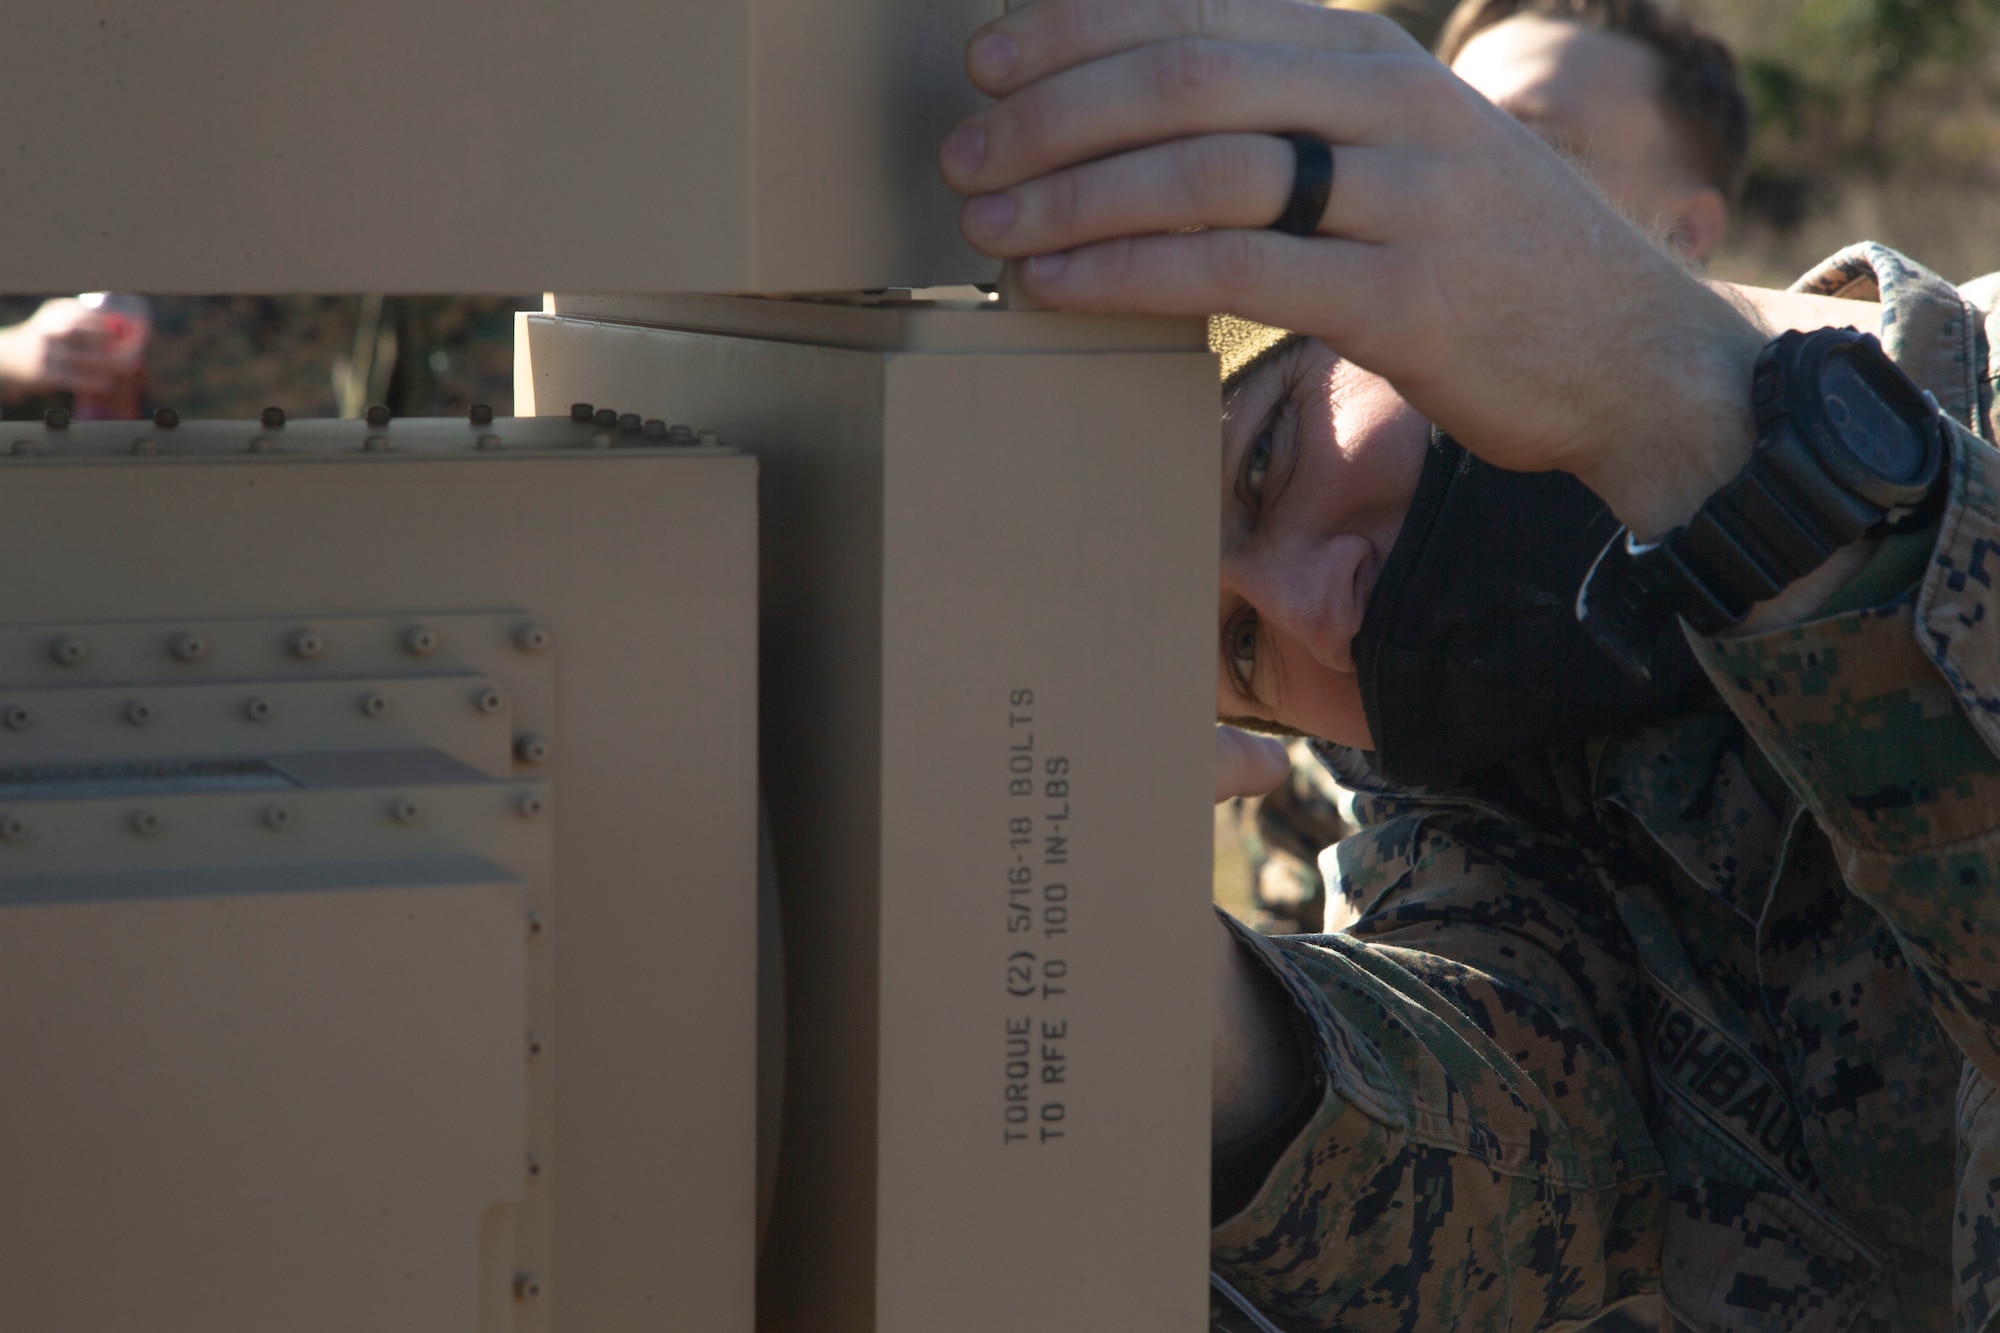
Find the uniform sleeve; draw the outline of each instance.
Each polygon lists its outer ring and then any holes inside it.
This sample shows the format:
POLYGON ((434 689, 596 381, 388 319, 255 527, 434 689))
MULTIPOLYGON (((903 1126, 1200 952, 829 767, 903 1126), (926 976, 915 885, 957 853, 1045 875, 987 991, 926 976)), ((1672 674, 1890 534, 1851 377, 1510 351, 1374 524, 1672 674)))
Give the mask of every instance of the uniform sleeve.
POLYGON ((1618 951, 1615 922, 1597 919, 1607 901, 1586 854, 1489 811, 1467 810, 1399 817, 1343 844, 1343 860, 1378 907, 1347 936, 1240 938, 1270 970, 1302 1016, 1319 1089, 1316 1109, 1246 1207, 1214 1228, 1211 1245, 1217 1270, 1285 1322, 1339 1329, 1523 1329, 1588 1318, 1614 1302, 1656 1288, 1664 1207, 1661 1171, 1632 1082, 1623 998, 1633 967, 1618 951))
POLYGON ((2000 759, 2000 611, 1992 586, 2000 564, 2000 453, 1963 428, 1955 429, 1951 498, 1920 585, 1882 606, 1851 610, 1766 634, 1695 643, 1697 655, 1734 711, 1832 840, 1848 887, 1887 919, 1941 1024, 1987 1081, 2000 1080, 2000 759))

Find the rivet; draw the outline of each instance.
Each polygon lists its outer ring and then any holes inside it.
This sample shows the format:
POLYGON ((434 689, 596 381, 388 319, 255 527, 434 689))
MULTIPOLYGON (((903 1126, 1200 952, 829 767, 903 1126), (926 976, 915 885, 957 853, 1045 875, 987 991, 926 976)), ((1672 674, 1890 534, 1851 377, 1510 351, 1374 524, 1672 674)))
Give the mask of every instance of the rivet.
POLYGON ((492 407, 486 404, 473 404, 469 410, 469 419, 472 424, 479 425, 490 424, 494 418, 494 413, 492 407))
POLYGON ((522 622, 516 629, 514 635, 515 645, 523 652, 538 653, 546 649, 550 642, 551 636, 543 625, 535 621, 522 622))
POLYGON ((621 415, 618 419, 618 426, 621 431, 628 433, 639 433, 643 427, 642 418, 637 414, 629 413, 621 415))
POLYGON ((177 660, 186 663, 199 661, 206 657, 208 650, 207 642, 201 635, 191 632, 182 632, 174 636, 169 645, 170 654, 177 660))
POLYGON ((669 442, 678 445, 690 445, 696 442, 696 434, 692 428, 683 424, 678 424, 671 427, 668 432, 669 442))
POLYGON ((435 652, 439 645, 439 639, 436 633, 425 626, 417 625, 409 628, 402 637, 402 645, 405 651, 414 656, 427 656, 435 652))
POLYGON ((277 406, 266 406, 261 413, 261 422, 264 427, 274 429, 284 426, 286 422, 286 415, 283 409, 277 406))
POLYGON ((369 406, 365 414, 365 421, 371 426, 379 427, 388 425, 391 420, 390 410, 384 405, 369 406))
POLYGON ((134 440, 130 447, 130 452, 135 455, 142 456, 148 456, 157 454, 158 450, 156 442, 151 437, 141 437, 134 440))
POLYGON ((287 640, 287 650, 294 657, 301 660, 311 660, 320 656, 325 650, 325 641, 322 635, 312 629, 302 628, 294 632, 287 640))
POLYGON ((68 410, 58 407, 51 407, 44 412, 44 423, 47 428, 58 430, 66 429, 71 424, 71 415, 68 410))
POLYGON ((574 422, 580 424, 587 424, 593 420, 594 414, 594 409, 592 404, 585 402, 572 403, 570 410, 570 419, 574 422))
POLYGON ((39 448, 34 441, 23 439, 12 441, 9 452, 14 456, 33 456, 39 453, 39 448))
POLYGON ((135 700, 127 703, 123 713, 124 719, 130 726, 141 727, 151 724, 155 716, 152 706, 144 701, 135 700))
POLYGON ((165 825, 162 817, 152 810, 140 809, 132 812, 128 817, 128 827, 135 833, 142 836, 154 836, 163 831, 165 825))
POLYGON ((517 758, 525 763, 536 764, 543 762, 550 756, 550 746, 546 741, 532 733, 524 733, 515 740, 514 751, 517 758))
POLYGON ((17 815, 9 814, 0 817, 0 841, 17 842, 24 840, 30 832, 30 826, 25 819, 17 815))
POLYGON ((527 1153, 525 1160, 526 1174, 533 1179, 541 1176, 543 1172, 543 1166, 538 1157, 533 1153, 527 1153))
POLYGON ((290 804, 279 803, 268 806, 262 813, 262 822, 268 828, 274 831, 283 831, 289 829, 296 820, 296 811, 290 804))
POLYGON ((476 448, 483 451, 491 451, 498 450, 504 447, 500 435, 488 433, 480 435, 476 441, 476 448))
POLYGON ((386 452, 389 446, 386 437, 378 435, 368 435, 364 439, 362 447, 365 452, 386 452))
POLYGON ((33 724, 33 714, 26 706, 16 703, 6 706, 5 710, 0 710, 0 725, 4 725, 8 730, 19 731, 25 730, 33 724))
POLYGON ((647 419, 643 425, 643 433, 650 438, 665 439, 668 430, 667 425, 662 419, 647 419))
POLYGON ((498 690, 489 688, 478 693, 474 699, 474 706, 480 712, 486 714, 498 713, 504 706, 504 698, 498 690))
POLYGON ((414 797, 402 797, 392 802, 389 808, 390 817, 399 824, 410 825, 419 821, 423 813, 422 805, 414 797))
POLYGON ((248 451, 253 454, 271 454, 274 450, 274 446, 270 437, 258 436, 251 439, 248 446, 248 451))
POLYGON ((155 410, 152 419, 157 427, 164 430, 176 429, 180 422, 180 416, 175 409, 168 407, 163 407, 155 410))
POLYGON ((244 715, 251 721, 260 723, 268 721, 273 715, 274 709, 270 702, 261 696, 254 696, 245 702, 243 709, 244 715))
MULTIPOLYGON (((545 801, 539 793, 530 792, 522 795, 515 803, 515 809, 522 818, 532 819, 539 817, 545 809, 545 801)), ((533 924, 530 929, 539 930, 539 924, 533 924)))
POLYGON ((597 410, 592 419, 594 424, 601 428, 608 429, 615 428, 619 422, 619 413, 609 407, 597 410))
POLYGON ((53 661, 60 665, 72 667, 81 665, 88 659, 90 652, 89 644, 78 636, 64 636, 55 640, 50 647, 50 654, 53 661))
POLYGON ((524 1302, 537 1300, 542 1294, 543 1289, 540 1280, 531 1272, 524 1271, 516 1275, 513 1288, 516 1298, 524 1302))
POLYGON ((527 1053, 531 1058, 541 1056, 544 1051, 544 1044, 537 1033, 530 1031, 526 1037, 526 1047, 527 1053))
POLYGON ((371 691, 363 696, 360 702, 360 710, 366 717, 379 718, 384 716, 390 711, 391 703, 388 697, 379 691, 371 691))

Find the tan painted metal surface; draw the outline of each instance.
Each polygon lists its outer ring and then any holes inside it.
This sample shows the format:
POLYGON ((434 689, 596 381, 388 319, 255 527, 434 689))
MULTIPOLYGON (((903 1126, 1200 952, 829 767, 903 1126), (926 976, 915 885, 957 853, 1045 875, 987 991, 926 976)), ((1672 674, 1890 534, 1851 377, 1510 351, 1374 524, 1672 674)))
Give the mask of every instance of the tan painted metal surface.
POLYGON ((0 827, 0 1119, 9 1147, 9 1206, 0 1217, 0 1323, 44 1331, 183 1326, 218 1333, 328 1330, 749 1329, 754 1241, 755 460, 592 423, 291 423, 0 430, 0 827))
MULTIPOLYGON (((785 910, 790 1025, 782 1164, 760 1279, 760 1328, 879 1333, 1200 1329, 1205 1315, 1208 1100, 1208 788, 1211 759, 1216 378, 1199 326, 986 311, 861 311, 699 298, 701 333, 528 313, 517 324, 517 399, 561 412, 573 398, 681 406, 760 459, 763 515, 762 755, 785 910)), ((622 304, 620 318, 674 318, 669 302, 622 304)))
POLYGON ((997 269, 958 241, 956 204, 935 171, 936 148, 952 121, 976 103, 958 54, 971 30, 1000 12, 999 0, 605 0, 582 5, 371 0, 329 5, 223 0, 188 6, 128 0, 13 0, 6 13, 9 50, 37 53, 12 71, 0 146, 0 290, 237 292, 795 291, 988 280, 997 269))

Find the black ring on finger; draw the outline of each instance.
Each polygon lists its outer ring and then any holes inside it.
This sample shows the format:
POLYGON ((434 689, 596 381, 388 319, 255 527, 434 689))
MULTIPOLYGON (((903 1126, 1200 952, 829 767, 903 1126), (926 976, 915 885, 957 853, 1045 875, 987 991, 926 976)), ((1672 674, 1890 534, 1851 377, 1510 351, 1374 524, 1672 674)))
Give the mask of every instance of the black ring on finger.
POLYGON ((1277 136, 1291 143, 1295 152, 1295 169, 1290 195, 1282 214, 1268 229, 1295 236, 1309 237, 1315 234, 1329 203, 1334 177, 1333 149, 1326 141, 1311 133, 1293 132, 1277 136))

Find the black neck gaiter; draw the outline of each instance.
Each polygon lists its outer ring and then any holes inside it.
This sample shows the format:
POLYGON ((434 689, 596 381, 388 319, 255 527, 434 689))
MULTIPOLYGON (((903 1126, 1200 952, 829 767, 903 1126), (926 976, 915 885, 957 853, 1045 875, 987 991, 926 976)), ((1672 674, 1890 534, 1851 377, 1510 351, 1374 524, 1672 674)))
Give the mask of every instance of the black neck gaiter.
POLYGON ((1676 626, 1656 645, 1651 683, 1631 681, 1584 635, 1575 618, 1576 596, 1587 570, 1620 525, 1594 493, 1567 473, 1513 473, 1484 463, 1435 430, 1415 498, 1372 594, 1354 648, 1364 709, 1375 744, 1375 766, 1392 782, 1411 785, 1445 784, 1531 748, 1659 718, 1698 702, 1709 688, 1676 626))

